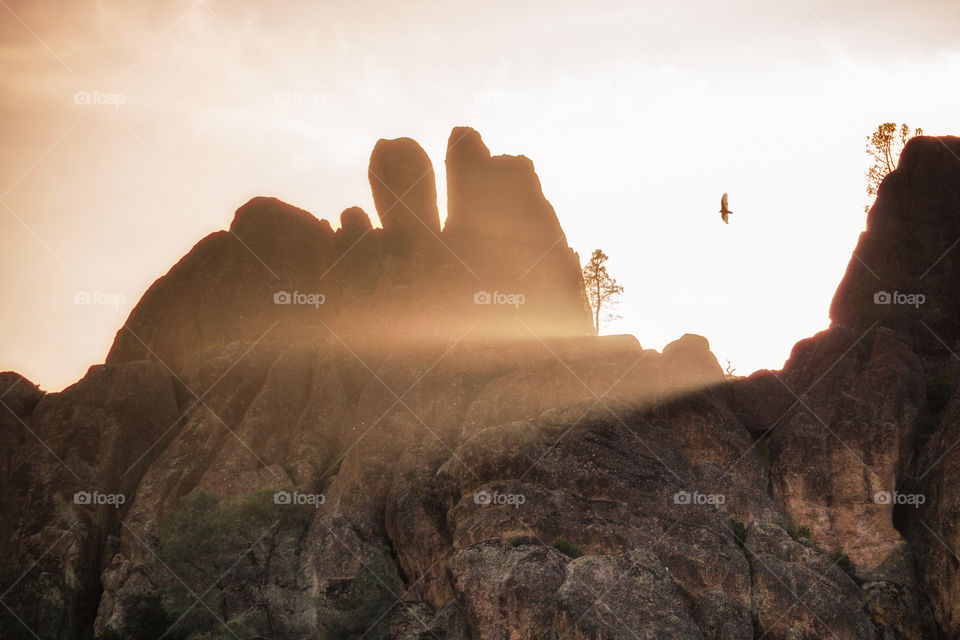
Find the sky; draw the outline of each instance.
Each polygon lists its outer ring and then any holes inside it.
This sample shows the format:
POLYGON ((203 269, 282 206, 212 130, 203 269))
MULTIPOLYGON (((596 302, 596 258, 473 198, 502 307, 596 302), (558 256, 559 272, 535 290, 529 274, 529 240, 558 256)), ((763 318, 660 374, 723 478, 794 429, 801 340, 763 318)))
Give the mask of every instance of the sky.
POLYGON ((610 255, 609 270, 626 289, 615 320, 602 333, 633 333, 645 347, 658 349, 687 332, 705 335, 722 365, 729 360, 738 374, 782 366, 795 342, 829 326, 828 306, 865 222, 865 139, 880 122, 905 121, 933 135, 960 134, 960 3, 949 0, 898 2, 695 0, 681 3, 602 0, 467 3, 378 0, 263 2, 216 0, 60 2, 0 0, 0 370, 16 370, 49 391, 62 389, 104 359, 116 332, 146 288, 206 234, 228 226, 236 209, 254 195, 273 195, 337 224, 342 209, 359 204, 376 219, 367 177, 369 154, 378 138, 413 137, 428 151, 437 174, 441 213, 445 210, 443 158, 451 127, 468 124, 480 131, 492 152, 530 156, 572 246, 584 260, 598 247, 610 255), (733 217, 725 226, 717 214, 721 194, 728 191, 733 217))

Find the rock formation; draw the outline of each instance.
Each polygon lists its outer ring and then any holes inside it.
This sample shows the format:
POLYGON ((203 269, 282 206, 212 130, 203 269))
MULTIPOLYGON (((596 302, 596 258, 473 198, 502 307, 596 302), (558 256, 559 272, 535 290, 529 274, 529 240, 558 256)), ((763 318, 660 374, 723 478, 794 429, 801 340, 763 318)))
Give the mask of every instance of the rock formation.
POLYGON ((431 162, 413 140, 379 141, 370 159, 371 186, 382 229, 356 206, 340 214, 340 229, 275 199, 256 198, 238 210, 230 229, 207 237, 147 291, 119 333, 106 361, 64 392, 45 394, 16 373, 0 374, 3 483, 0 634, 5 638, 187 637, 339 638, 771 638, 928 639, 960 636, 960 515, 954 482, 960 468, 960 367, 956 361, 960 314, 948 294, 957 282, 945 229, 956 229, 960 165, 956 139, 915 139, 885 184, 836 297, 830 329, 797 343, 784 369, 727 380, 704 338, 687 334, 657 353, 628 336, 592 337, 577 261, 526 157, 492 156, 475 130, 456 128, 447 151, 449 216, 440 230, 431 162), (921 284, 931 306, 873 305, 874 274, 891 294, 921 284), (514 306, 484 294, 524 295, 514 306))
POLYGON ((387 249, 392 253, 403 256, 420 248, 433 245, 439 238, 441 229, 437 204, 436 182, 431 161, 424 150, 413 139, 402 138, 393 140, 379 139, 371 155, 368 174, 374 200, 385 236, 391 240, 387 249))
POLYGON ((120 331, 106 359, 107 364, 151 359, 176 372, 181 371, 189 357, 205 347, 222 345, 235 341, 258 341, 310 323, 326 311, 326 307, 294 303, 294 292, 321 293, 327 288, 320 280, 337 259, 335 236, 328 222, 318 220, 309 213, 275 199, 257 197, 238 209, 229 230, 216 232, 203 239, 163 277, 156 281, 143 296, 120 331))
POLYGON ((563 318, 576 318, 585 305, 579 258, 569 247, 553 208, 544 196, 532 162, 524 156, 492 156, 478 132, 466 127, 456 127, 450 135, 446 156, 448 213, 443 238, 484 289, 524 294, 527 311, 544 323, 553 324, 560 332, 579 333, 583 331, 582 321, 569 322, 563 318))
POLYGON ((924 351, 943 351, 942 339, 952 348, 960 329, 960 320, 953 305, 960 278, 960 256, 953 250, 960 233, 960 137, 918 137, 909 141, 903 151, 897 168, 883 182, 875 204, 869 213, 866 230, 861 236, 831 306, 831 318, 836 325, 865 332, 874 322, 913 337, 924 351))

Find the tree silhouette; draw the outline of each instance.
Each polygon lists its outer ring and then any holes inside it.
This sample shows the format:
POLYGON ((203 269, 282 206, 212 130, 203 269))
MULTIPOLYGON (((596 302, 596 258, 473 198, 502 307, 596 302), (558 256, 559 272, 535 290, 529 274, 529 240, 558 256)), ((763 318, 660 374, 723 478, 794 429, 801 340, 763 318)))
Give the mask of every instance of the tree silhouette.
MULTIPOLYGON (((619 301, 624 289, 609 274, 606 267, 608 257, 602 250, 598 249, 593 252, 590 259, 583 268, 583 277, 588 298, 594 317, 594 330, 599 336, 600 318, 601 310, 610 309, 619 301)), ((609 321, 619 317, 610 313, 605 319, 609 321)))
POLYGON ((867 139, 866 152, 871 157, 871 164, 866 173, 867 185, 867 192, 870 197, 869 203, 864 208, 868 212, 875 199, 880 185, 885 177, 895 169, 900 154, 907 141, 912 137, 923 135, 922 128, 915 128, 912 133, 910 127, 906 124, 897 125, 891 121, 880 125, 867 139))

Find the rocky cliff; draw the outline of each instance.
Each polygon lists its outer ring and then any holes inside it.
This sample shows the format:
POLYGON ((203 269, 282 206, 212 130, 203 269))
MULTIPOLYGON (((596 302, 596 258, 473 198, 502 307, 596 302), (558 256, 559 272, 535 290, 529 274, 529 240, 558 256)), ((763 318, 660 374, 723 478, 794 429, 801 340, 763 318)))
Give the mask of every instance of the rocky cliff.
POLYGON ((960 237, 960 145, 955 138, 917 138, 886 181, 832 307, 832 328, 798 343, 783 370, 726 380, 705 339, 686 334, 658 354, 628 336, 592 337, 577 262, 528 158, 492 155, 474 130, 456 128, 446 152, 449 213, 441 229, 431 161, 412 139, 380 140, 371 154, 369 175, 381 228, 356 206, 341 213, 339 229, 279 200, 258 197, 239 209, 229 229, 207 237, 149 289, 119 332, 107 360, 62 393, 45 394, 16 373, 0 374, 3 475, 0 636, 7 638, 512 638, 803 638, 924 639, 960 636, 959 523, 955 482, 960 462, 960 401, 957 360, 960 312, 949 295, 956 280, 950 244, 960 237), (912 306, 893 292, 928 296, 912 306))

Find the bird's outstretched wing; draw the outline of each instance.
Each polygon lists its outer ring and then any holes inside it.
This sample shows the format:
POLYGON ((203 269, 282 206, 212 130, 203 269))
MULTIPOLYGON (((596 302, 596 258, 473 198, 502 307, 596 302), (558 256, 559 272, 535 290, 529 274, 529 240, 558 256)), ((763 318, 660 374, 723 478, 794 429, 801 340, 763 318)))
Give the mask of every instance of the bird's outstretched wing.
POLYGON ((721 202, 721 211, 727 211, 728 209, 728 195, 729 194, 725 193, 722 195, 721 202))

